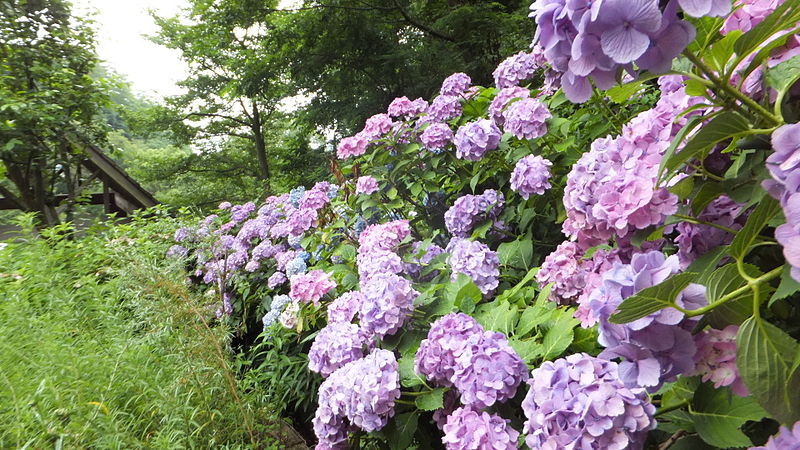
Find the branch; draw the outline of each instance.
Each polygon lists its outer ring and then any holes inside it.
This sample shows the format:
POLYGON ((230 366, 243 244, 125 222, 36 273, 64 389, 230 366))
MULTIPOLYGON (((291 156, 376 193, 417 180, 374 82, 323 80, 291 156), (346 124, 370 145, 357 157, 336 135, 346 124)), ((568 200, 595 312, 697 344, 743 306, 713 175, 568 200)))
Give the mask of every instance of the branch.
POLYGON ((12 192, 0 183, 0 192, 5 198, 9 200, 19 209, 26 212, 27 208, 23 204, 19 197, 18 197, 12 192))
POLYGON ((249 123, 240 119, 222 114, 214 113, 208 113, 192 112, 184 116, 181 120, 185 120, 192 116, 209 117, 216 117, 226 119, 240 124, 243 126, 251 127, 252 125, 249 123))
POLYGON ((440 39, 445 40, 451 42, 456 42, 456 40, 450 36, 444 34, 438 31, 433 29, 428 26, 417 21, 408 14, 408 12, 403 9, 398 0, 393 0, 396 8, 407 22, 420 30, 440 39))

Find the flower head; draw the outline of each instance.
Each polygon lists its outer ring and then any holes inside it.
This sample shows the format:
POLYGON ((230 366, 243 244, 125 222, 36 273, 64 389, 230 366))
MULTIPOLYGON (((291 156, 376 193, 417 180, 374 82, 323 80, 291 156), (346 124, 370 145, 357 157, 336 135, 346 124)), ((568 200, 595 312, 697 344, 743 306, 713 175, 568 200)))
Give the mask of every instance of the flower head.
POLYGON ((549 180, 551 176, 550 169, 553 163, 539 156, 529 155, 518 161, 511 175, 511 188, 515 191, 519 192, 522 197, 527 200, 531 194, 541 195, 551 187, 549 180))
POLYGON ((447 421, 443 428, 444 434, 442 440, 447 450, 478 450, 482 449, 513 450, 517 448, 517 440, 519 433, 510 426, 510 422, 495 414, 490 414, 486 412, 479 412, 467 407, 462 407, 455 410, 447 417, 447 421))
POLYGON ((469 276, 482 293, 487 295, 495 290, 499 284, 499 259, 497 253, 489 249, 489 247, 482 243, 454 237, 446 249, 450 254, 447 261, 452 270, 452 279, 456 280, 459 272, 469 276))
POLYGON ((456 154, 458 158, 467 160, 476 161, 480 160, 487 151, 494 150, 499 144, 501 137, 501 133, 497 126, 490 119, 479 119, 476 121, 468 123, 460 127, 455 134, 454 141, 456 148, 456 154))
POLYGON ((348 363, 363 358, 363 347, 366 341, 358 326, 347 322, 335 322, 328 325, 320 331, 314 341, 308 354, 309 361, 308 366, 311 371, 319 373, 325 378, 341 367, 348 363))
POLYGON ((314 270, 305 274, 300 274, 292 276, 290 280, 291 285, 290 296, 295 302, 302 302, 306 303, 311 302, 318 304, 322 296, 336 287, 336 282, 332 280, 329 274, 321 270, 314 270))
POLYGON ((363 176, 358 178, 356 185, 356 193, 368 195, 378 191, 379 187, 377 181, 373 177, 369 176, 363 176))

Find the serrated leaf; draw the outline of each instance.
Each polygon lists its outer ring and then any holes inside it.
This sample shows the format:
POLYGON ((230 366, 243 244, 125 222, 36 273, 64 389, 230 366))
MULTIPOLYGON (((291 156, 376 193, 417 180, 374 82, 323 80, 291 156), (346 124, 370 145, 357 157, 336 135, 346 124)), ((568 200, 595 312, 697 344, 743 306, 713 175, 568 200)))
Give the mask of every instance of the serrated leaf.
POLYGON ((672 174, 687 162, 693 159, 702 159, 704 153, 717 143, 744 133, 750 130, 750 125, 749 121, 736 112, 726 111, 721 113, 706 124, 702 126, 696 134, 692 136, 680 151, 665 157, 663 161, 663 174, 658 179, 669 179, 672 174))
POLYGON ((716 183, 705 183, 700 188, 696 194, 693 197, 691 201, 691 210, 695 216, 699 215, 709 204, 721 195, 727 191, 722 184, 716 183))
POLYGON ((512 267, 527 270, 531 264, 533 251, 533 247, 531 239, 522 239, 500 244, 497 251, 499 260, 502 265, 508 265, 512 267))
POLYGON ((551 322, 547 323, 548 329, 544 336, 542 343, 542 357, 547 360, 555 358, 561 355, 573 341, 574 337, 573 329, 579 324, 578 320, 572 317, 572 313, 566 310, 556 310, 561 314, 554 314, 555 320, 551 322))
POLYGON ((414 365, 414 355, 409 355, 398 359, 398 371, 400 378, 401 385, 406 388, 410 388, 423 385, 423 378, 415 372, 414 365))
POLYGON ((470 277, 462 273, 459 273, 456 280, 449 283, 445 288, 444 293, 444 297, 463 312, 470 314, 474 311, 475 307, 482 299, 482 294, 480 290, 474 283, 470 277))
POLYGON ((392 450, 405 450, 409 448, 413 442, 418 426, 419 412, 410 412, 396 415, 381 431, 385 436, 392 450))
POLYGON ((751 420, 759 420, 766 416, 766 412, 752 397, 740 397, 732 393, 729 388, 716 389, 709 383, 701 384, 693 397, 691 412, 697 432, 705 442, 719 448, 744 447, 752 445, 751 441, 740 429, 744 422, 751 420))
POLYGON ((732 30, 721 39, 711 45, 707 52, 706 61, 710 62, 713 68, 719 73, 723 73, 734 52, 734 44, 741 36, 743 34, 741 30, 732 30))
MULTIPOLYGON (((753 294, 752 290, 747 289, 736 297, 717 307, 704 316, 702 320, 703 324, 709 324, 715 328, 721 329, 731 324, 739 325, 752 315, 752 302, 753 294)), ((726 295, 746 285, 746 281, 741 276, 735 263, 731 263, 719 268, 710 275, 705 283, 706 287, 706 295, 709 303, 716 302, 726 295)), ((760 277, 764 273, 752 264, 744 264, 743 266, 748 275, 754 278, 760 277)), ((770 288, 768 284, 761 284, 759 288, 762 298, 766 297, 770 288)))
POLYGON ((444 388, 436 388, 429 392, 415 398, 415 404, 417 408, 423 411, 434 411, 443 407, 443 398, 445 390, 444 388))
POLYGON ((693 272, 685 272, 674 275, 657 285, 644 289, 623 301, 618 307, 616 312, 609 319, 610 322, 619 324, 626 323, 645 317, 655 312, 667 307, 674 306, 674 301, 678 294, 686 288, 696 278, 697 274, 693 272))
POLYGON ((799 291, 800 291, 800 285, 791 275, 791 265, 785 264, 780 280, 778 288, 770 299, 769 304, 770 306, 776 301, 787 297, 799 291))
POLYGON ((610 99, 616 103, 621 103, 628 102, 636 93, 642 89, 642 85, 647 81, 656 77, 655 75, 649 74, 647 76, 641 77, 635 80, 625 84, 615 86, 605 91, 605 95, 610 99))
POLYGON ((515 335, 522 337, 527 335, 529 333, 536 327, 550 320, 554 313, 555 309, 550 309, 542 307, 538 305, 528 307, 524 310, 519 320, 515 331, 515 335))
POLYGON ((737 233, 730 245, 730 253, 737 260, 742 258, 746 255, 760 233, 770 220, 781 211, 781 207, 778 201, 770 197, 765 197, 756 207, 749 217, 743 228, 737 233))
POLYGON ((794 364, 800 352, 800 344, 779 328, 757 317, 751 317, 742 324, 737 335, 737 365, 743 381, 759 404, 782 424, 792 424, 800 419, 800 374, 798 367, 794 364))
POLYGON ((509 338, 508 343, 526 364, 531 364, 542 356, 543 352, 543 348, 541 343, 533 339, 528 339, 522 340, 514 338, 509 338))
POLYGON ((506 301, 496 300, 489 303, 485 303, 478 306, 472 316, 486 329, 503 333, 507 335, 511 333, 515 326, 517 321, 518 311, 516 306, 511 305, 506 301))

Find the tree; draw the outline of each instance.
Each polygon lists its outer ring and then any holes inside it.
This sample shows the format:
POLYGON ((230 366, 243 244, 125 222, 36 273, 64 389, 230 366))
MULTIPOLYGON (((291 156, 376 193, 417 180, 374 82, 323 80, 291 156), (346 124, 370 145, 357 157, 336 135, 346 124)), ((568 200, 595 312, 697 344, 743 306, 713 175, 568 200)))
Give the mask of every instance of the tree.
MULTIPOLYGON (((18 209, 36 212, 43 224, 52 225, 60 221, 56 206, 56 194, 65 192, 72 198, 83 181, 77 162, 82 158, 71 146, 65 135, 76 130, 99 141, 104 133, 102 121, 98 120, 98 107, 106 102, 106 98, 98 83, 90 76, 98 60, 94 51, 94 35, 87 22, 71 15, 68 4, 60 0, 0 0, 0 152, 1 170, 6 178, 0 182, 0 194, 18 209)), ((67 209, 68 218, 70 214, 70 204, 67 209)))

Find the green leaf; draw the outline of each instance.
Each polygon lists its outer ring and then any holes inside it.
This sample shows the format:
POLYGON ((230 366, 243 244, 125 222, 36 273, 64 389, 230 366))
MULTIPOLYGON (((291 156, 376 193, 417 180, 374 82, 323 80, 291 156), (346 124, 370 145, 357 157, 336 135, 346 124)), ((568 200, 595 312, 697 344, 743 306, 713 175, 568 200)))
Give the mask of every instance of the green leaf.
POLYGON ((771 197, 765 197, 756 207, 749 217, 745 225, 736 235, 733 241, 730 245, 730 253, 737 260, 743 258, 748 253, 750 248, 762 230, 773 217, 781 211, 780 203, 771 197))
POLYGON ((800 344, 778 327, 757 317, 751 317, 744 322, 737 335, 737 364, 742 379, 757 402, 782 424, 792 424, 800 419, 800 372, 794 363, 800 352, 800 344))
POLYGON ((725 245, 716 248, 704 254, 690 264, 686 271, 699 273, 695 282, 702 285, 706 285, 708 279, 715 271, 720 261, 726 254, 729 246, 725 245))
POLYGON ((445 298, 452 302, 452 304, 463 312, 470 314, 474 311, 475 307, 482 299, 482 293, 479 288, 475 285, 471 278, 462 273, 459 273, 457 279, 446 286, 444 292, 445 298))
POLYGON ((699 215, 709 204, 721 195, 726 192, 725 186, 718 183, 705 183, 700 188, 698 192, 694 196, 691 201, 691 210, 695 216, 699 215))
POLYGON ((741 447, 751 446, 752 442, 740 429, 744 422, 751 420, 757 421, 766 416, 765 412, 752 397, 740 397, 732 393, 729 388, 715 389, 711 383, 705 383, 700 385, 694 396, 690 411, 694 421, 696 430, 703 440, 709 444, 720 448, 741 447))
POLYGON ((500 244, 497 251, 499 260, 502 265, 508 265, 512 267, 527 270, 532 262, 533 247, 531 239, 522 239, 500 244))
POLYGON ((676 195, 681 200, 685 199, 693 192, 694 184, 694 177, 686 177, 677 183, 668 190, 676 195))
POLYGON ((509 335, 516 325, 518 313, 517 307, 509 304, 509 302, 501 300, 496 300, 492 302, 482 304, 477 307, 472 315, 485 329, 500 332, 509 335))
POLYGON ((514 350, 526 364, 531 364, 542 356, 544 350, 541 343, 534 339, 528 339, 522 340, 515 338, 510 338, 508 341, 510 345, 514 350))
POLYGON ((717 72, 721 73, 725 72, 726 66, 733 55, 735 42, 740 38, 743 33, 739 30, 733 30, 712 45, 709 49, 705 59, 717 72))
POLYGON ((606 96, 616 103, 624 103, 629 101, 637 92, 641 90, 644 83, 656 77, 655 75, 649 74, 645 76, 625 84, 615 86, 605 91, 606 96))
MULTIPOLYGON (((753 290, 747 289, 736 297, 717 307, 703 317, 703 323, 707 323, 716 328, 721 329, 730 324, 739 325, 752 315, 752 308, 753 290)), ((742 278, 734 262, 717 269, 708 278, 706 282, 706 295, 709 303, 716 302, 726 295, 746 285, 746 280, 742 278)), ((756 278, 764 274, 757 267, 749 264, 743 264, 744 269, 750 277, 756 278)), ((760 298, 765 298, 771 288, 766 283, 759 286, 761 294, 760 298)))
POLYGON ((791 277, 791 265, 785 264, 780 280, 778 288, 769 301, 770 306, 776 301, 787 297, 795 293, 800 290, 800 284, 791 277))
POLYGON ((660 179, 668 179, 671 174, 692 159, 702 159, 704 153, 717 143, 751 130, 749 121, 736 112, 724 111, 702 127, 685 145, 679 152, 670 155, 663 164, 664 172, 660 179))
POLYGON ((773 68, 769 69, 767 73, 767 84, 777 90, 779 94, 784 93, 800 78, 800 56, 796 56, 779 64, 773 68))
POLYGON ((626 323, 639 319, 667 307, 674 306, 674 301, 677 295, 687 287, 696 278, 697 274, 693 272, 685 272, 674 275, 657 285, 642 290, 636 294, 628 298, 621 303, 614 314, 609 318, 610 322, 619 324, 626 323))
POLYGON ((415 402, 417 408, 423 411, 434 411, 443 407, 443 398, 445 390, 444 388, 437 388, 425 394, 416 397, 415 402))
POLYGON ((480 180, 480 172, 472 177, 469 184, 472 192, 475 193, 475 189, 477 185, 480 180))
POLYGON ((398 364, 398 371, 400 378, 401 386, 408 388, 412 388, 418 386, 423 385, 423 378, 415 372, 414 365, 414 355, 408 355, 399 359, 398 364))
POLYGON ((579 323, 572 315, 572 311, 559 309, 557 310, 560 314, 555 315, 555 321, 546 324, 549 328, 544 337, 542 344, 543 354, 543 358, 547 360, 553 359, 561 355, 572 342, 574 337, 573 330, 579 323))
POLYGON ((709 445, 698 436, 696 435, 688 435, 690 436, 685 436, 677 440, 674 444, 669 447, 670 450, 716 450, 716 447, 709 445))
POLYGON ((548 321, 553 315, 555 309, 548 308, 537 305, 528 307, 524 310, 519 320, 514 334, 521 337, 526 335, 529 333, 536 327, 548 321))
POLYGON ((419 412, 410 412, 396 415, 381 431, 386 437, 387 441, 390 445, 392 450, 405 450, 409 448, 413 442, 418 426, 419 412))
POLYGON ((791 26, 800 19, 800 0, 785 0, 768 16, 760 23, 747 32, 735 43, 734 48, 737 55, 742 56, 748 55, 758 47, 778 30, 791 26))

